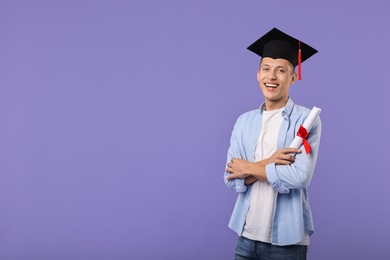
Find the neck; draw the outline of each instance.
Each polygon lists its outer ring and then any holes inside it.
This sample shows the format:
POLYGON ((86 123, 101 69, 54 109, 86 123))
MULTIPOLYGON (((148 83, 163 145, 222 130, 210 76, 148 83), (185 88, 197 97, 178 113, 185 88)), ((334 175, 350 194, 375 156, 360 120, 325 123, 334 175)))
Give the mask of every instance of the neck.
POLYGON ((274 102, 267 100, 265 102, 265 111, 270 111, 282 108, 282 107, 286 106, 286 104, 288 100, 288 99, 284 101, 274 102))

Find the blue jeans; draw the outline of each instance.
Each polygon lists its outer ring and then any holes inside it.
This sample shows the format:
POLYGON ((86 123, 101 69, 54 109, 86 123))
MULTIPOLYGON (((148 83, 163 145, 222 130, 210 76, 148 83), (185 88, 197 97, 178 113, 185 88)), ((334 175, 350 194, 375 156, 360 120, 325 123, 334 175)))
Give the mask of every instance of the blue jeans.
POLYGON ((273 245, 269 243, 265 243, 258 241, 251 240, 241 236, 239 237, 235 254, 235 260, 298 260, 306 260, 307 252, 307 246, 299 245, 279 246, 273 245))

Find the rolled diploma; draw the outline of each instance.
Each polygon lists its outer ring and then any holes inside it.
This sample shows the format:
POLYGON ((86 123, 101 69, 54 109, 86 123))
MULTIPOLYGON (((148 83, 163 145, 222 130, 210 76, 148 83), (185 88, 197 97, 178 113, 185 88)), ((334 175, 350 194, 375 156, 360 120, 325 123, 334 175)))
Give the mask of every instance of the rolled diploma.
MULTIPOLYGON (((308 116, 303 123, 303 125, 302 125, 307 131, 309 133, 312 127, 314 122, 319 115, 321 111, 321 109, 317 107, 314 106, 308 116)), ((300 148, 303 142, 303 140, 301 137, 297 136, 296 135, 290 146, 288 147, 293 148, 300 148)))

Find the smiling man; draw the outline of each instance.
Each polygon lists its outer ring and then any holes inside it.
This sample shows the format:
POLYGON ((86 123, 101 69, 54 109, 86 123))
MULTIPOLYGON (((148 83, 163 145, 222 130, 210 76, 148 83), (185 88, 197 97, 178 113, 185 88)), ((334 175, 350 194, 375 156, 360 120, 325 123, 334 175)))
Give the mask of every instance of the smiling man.
POLYGON ((259 108, 243 114, 237 120, 232 133, 227 159, 227 166, 224 176, 225 184, 238 192, 238 197, 228 226, 239 235, 235 256, 235 260, 248 259, 307 259, 307 248, 310 243, 310 236, 314 230, 307 189, 313 175, 318 153, 321 131, 321 122, 319 117, 315 122, 307 137, 312 149, 308 154, 294 148, 287 148, 295 137, 300 126, 309 114, 310 110, 293 102, 289 96, 290 86, 300 78, 300 64, 318 52, 308 45, 274 28, 247 48, 262 57, 257 75, 261 91, 264 97, 264 102, 259 108), (298 75, 294 70, 298 65, 298 75))

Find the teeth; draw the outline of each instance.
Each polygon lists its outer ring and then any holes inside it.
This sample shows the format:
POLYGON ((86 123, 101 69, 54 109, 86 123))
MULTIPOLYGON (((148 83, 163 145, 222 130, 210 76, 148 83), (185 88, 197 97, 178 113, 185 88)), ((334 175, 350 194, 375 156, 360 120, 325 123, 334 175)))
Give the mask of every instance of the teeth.
POLYGON ((275 84, 266 84, 268 83, 264 84, 268 87, 276 87, 279 85, 275 84))

